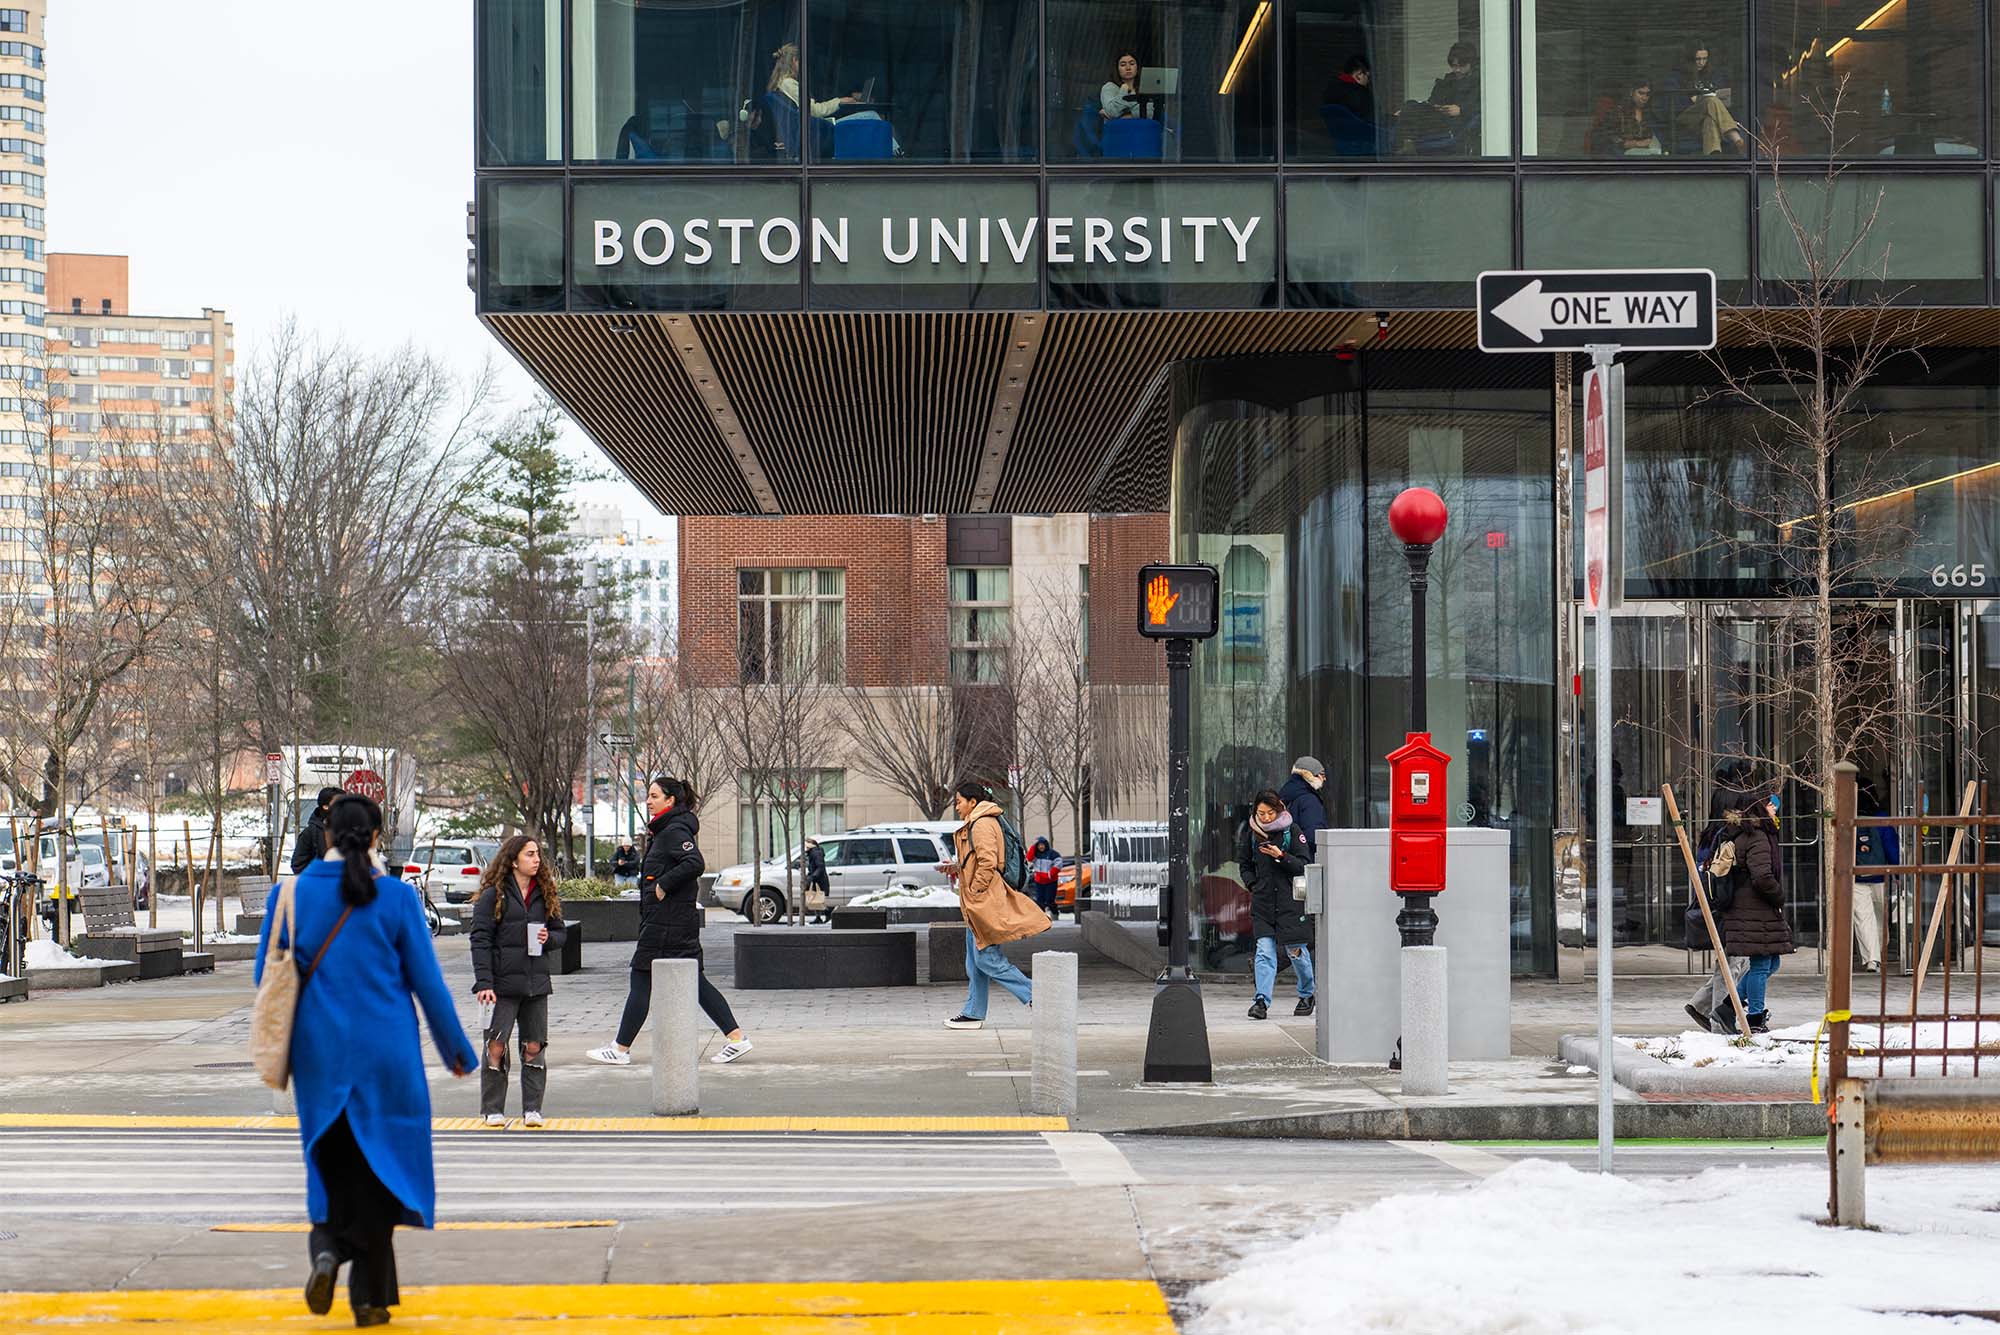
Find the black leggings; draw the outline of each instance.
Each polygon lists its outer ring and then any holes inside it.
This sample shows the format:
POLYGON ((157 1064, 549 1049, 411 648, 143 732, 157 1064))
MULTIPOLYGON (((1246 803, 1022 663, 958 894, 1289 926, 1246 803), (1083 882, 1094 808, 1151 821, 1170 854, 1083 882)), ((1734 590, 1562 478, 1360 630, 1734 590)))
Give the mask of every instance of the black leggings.
POLYGON ((314 1222, 309 1236, 309 1256, 331 1251, 340 1263, 350 1263, 350 1302, 356 1308, 394 1306, 400 1301, 392 1232, 405 1213, 403 1205, 377 1176, 358 1145, 344 1112, 314 1145, 313 1156, 328 1197, 327 1219, 314 1222))
POLYGON ((723 994, 710 982, 702 966, 701 952, 697 947, 691 955, 674 955, 643 952, 635 958, 630 974, 628 995, 617 1033, 617 1046, 629 1049, 649 1015, 652 985, 651 964, 655 958, 693 958, 698 968, 697 997, 702 1010, 723 1035, 727 1036, 739 1027, 723 994))

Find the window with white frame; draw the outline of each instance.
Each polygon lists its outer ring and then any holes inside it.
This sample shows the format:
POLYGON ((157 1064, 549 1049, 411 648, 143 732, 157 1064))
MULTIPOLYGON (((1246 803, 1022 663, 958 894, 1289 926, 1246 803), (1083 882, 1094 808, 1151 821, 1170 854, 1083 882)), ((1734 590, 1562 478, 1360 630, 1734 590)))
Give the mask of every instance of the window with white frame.
POLYGON ((761 853, 768 860, 787 850, 786 830, 789 823, 790 847, 800 847, 804 837, 838 834, 846 828, 844 769, 818 769, 800 774, 788 781, 778 774, 738 773, 738 859, 747 862, 752 859, 752 833, 762 819, 761 853), (780 800, 789 805, 789 811, 779 811, 780 800))
POLYGON ((1011 570, 1007 567, 969 566, 948 569, 949 584, 952 680, 958 684, 991 684, 1005 679, 1006 658, 1011 622, 1011 570))
POLYGON ((841 684, 845 678, 845 573, 844 569, 777 568, 739 570, 739 667, 744 683, 763 684, 786 680, 841 684))

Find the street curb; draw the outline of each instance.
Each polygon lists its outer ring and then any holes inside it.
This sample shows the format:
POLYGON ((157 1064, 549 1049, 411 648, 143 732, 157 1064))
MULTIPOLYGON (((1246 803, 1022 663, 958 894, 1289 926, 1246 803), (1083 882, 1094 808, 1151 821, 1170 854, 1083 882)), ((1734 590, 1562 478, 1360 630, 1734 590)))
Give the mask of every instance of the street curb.
MULTIPOLYGON (((1597 1135, 1597 1109, 1593 1103, 1438 1105, 1340 1111, 1280 1117, 1119 1129, 1083 1127, 1113 1134, 1247 1139, 1400 1140, 1435 1141, 1564 1141, 1592 1139, 1597 1135)), ((1826 1109, 1808 1102, 1747 1101, 1623 1102, 1614 1105, 1615 1132, 1619 1137, 1656 1139, 1765 1140, 1822 1136, 1826 1131, 1826 1109)))
MULTIPOLYGON (((1721 1097, 1806 1100, 1810 1097, 1810 1073, 1782 1069, 1733 1067, 1716 1069, 1675 1067, 1629 1046, 1613 1043, 1613 1080, 1641 1095, 1666 1095, 1686 1098, 1721 1097)), ((1593 1035, 1564 1035, 1559 1042, 1559 1054, 1565 1062, 1597 1069, 1597 1038, 1593 1035)))

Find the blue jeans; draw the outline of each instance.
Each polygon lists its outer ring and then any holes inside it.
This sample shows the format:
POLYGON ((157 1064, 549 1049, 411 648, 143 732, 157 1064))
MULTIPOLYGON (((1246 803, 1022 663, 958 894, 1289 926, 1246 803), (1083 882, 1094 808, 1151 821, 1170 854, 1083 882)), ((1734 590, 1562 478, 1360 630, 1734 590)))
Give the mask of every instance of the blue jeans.
POLYGON ((997 982, 1023 1004, 1031 1003, 1032 993, 1030 980, 1004 954, 998 944, 979 949, 969 926, 966 931, 966 964, 968 976, 968 995, 962 1014, 971 1019, 984 1019, 987 1012, 990 982, 997 982))
MULTIPOLYGON (((1278 967, 1278 941, 1271 937, 1259 937, 1256 943, 1254 963, 1254 977, 1257 997, 1269 1003, 1274 990, 1278 967)), ((1315 991, 1315 980, 1310 949, 1302 945, 1285 947, 1291 958, 1299 999, 1313 998, 1315 991)))
POLYGON ((1782 957, 1778 955, 1749 956, 1749 966, 1739 985, 1739 995, 1747 1013, 1754 1015, 1766 1012, 1766 990, 1769 977, 1778 971, 1782 957))

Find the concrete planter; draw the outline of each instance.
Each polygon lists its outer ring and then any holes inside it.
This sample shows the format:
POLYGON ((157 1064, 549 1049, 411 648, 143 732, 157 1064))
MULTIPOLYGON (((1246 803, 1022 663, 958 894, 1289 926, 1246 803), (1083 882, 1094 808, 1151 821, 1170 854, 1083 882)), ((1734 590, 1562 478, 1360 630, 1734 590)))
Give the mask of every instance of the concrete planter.
POLYGON ((257 936, 261 935, 265 915, 261 912, 255 913, 239 913, 234 921, 233 934, 241 936, 257 936))
POLYGON ((118 982, 128 981, 139 977, 139 964, 126 961, 115 961, 101 964, 81 964, 51 968, 29 969, 27 982, 32 990, 69 990, 95 988, 118 982))
POLYGON ((637 941, 639 931, 641 902, 636 899, 607 899, 603 900, 566 900, 562 906, 565 922, 584 925, 590 940, 601 942, 637 941))
POLYGON ((891 905, 886 907, 889 926, 922 925, 945 923, 959 923, 963 921, 962 911, 956 906, 921 906, 899 907, 891 905))
POLYGON ((553 971, 561 977, 582 971, 582 948, 589 929, 582 924, 565 918, 567 929, 563 946, 552 958, 553 971))
POLYGON ((20 978, 0 979, 0 1002, 26 998, 28 994, 28 980, 20 978))
POLYGON ((814 990, 836 988, 911 986, 917 982, 915 933, 899 931, 811 930, 796 933, 754 930, 737 933, 734 940, 735 986, 742 990, 814 990))
POLYGON ((258 942, 205 942, 203 950, 215 961, 239 961, 254 960, 257 954, 258 942))

